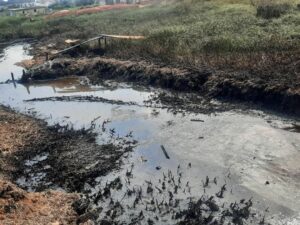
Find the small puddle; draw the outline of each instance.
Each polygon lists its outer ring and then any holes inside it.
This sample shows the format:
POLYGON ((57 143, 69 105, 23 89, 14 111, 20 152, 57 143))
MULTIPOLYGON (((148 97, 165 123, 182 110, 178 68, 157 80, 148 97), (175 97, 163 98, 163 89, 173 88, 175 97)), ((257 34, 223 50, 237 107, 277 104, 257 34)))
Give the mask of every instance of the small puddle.
POLYGON ((42 161, 45 161, 48 157, 49 154, 47 153, 41 155, 37 155, 30 160, 25 160, 25 163, 24 161, 25 166, 31 167, 32 166, 42 161))
MULTIPOLYGON (((150 180, 154 182, 161 178, 162 173, 166 174, 170 171, 175 174, 179 165, 189 182, 190 186, 190 192, 187 196, 201 196, 199 189, 207 176, 218 179, 220 185, 226 183, 233 194, 225 195, 229 201, 253 197, 257 203, 257 210, 262 210, 269 207, 268 219, 272 220, 272 224, 284 224, 295 225, 300 223, 299 215, 300 207, 300 167, 298 162, 300 158, 300 137, 299 133, 277 128, 281 126, 291 127, 294 122, 269 115, 258 116, 254 113, 241 113, 234 111, 211 114, 173 114, 166 109, 146 107, 144 101, 156 92, 161 90, 111 82, 107 82, 103 85, 93 86, 88 84, 87 78, 70 77, 53 81, 46 81, 28 85, 17 84, 16 88, 11 84, 0 84, 0 103, 12 107, 19 111, 44 119, 50 124, 59 123, 63 125, 70 124, 77 129, 90 126, 93 120, 95 125, 95 131, 101 133, 101 126, 104 121, 109 120, 108 128, 115 129, 116 134, 123 136, 132 131, 139 144, 130 158, 126 159, 122 170, 113 172, 105 177, 97 178, 104 183, 119 176, 123 178, 134 163, 131 182, 134 186, 150 180), (106 99, 113 102, 63 101, 23 101, 38 98, 59 97, 63 96, 92 96, 106 99), (118 101, 127 102, 134 102, 135 104, 118 104, 118 101), (170 158, 166 158, 161 146, 163 146, 170 158)), ((22 45, 9 47, 4 51, 7 59, 1 59, 0 68, 2 80, 10 79, 4 75, 15 69, 14 63, 20 60, 19 56, 25 54, 22 45), (11 66, 6 65, 8 58, 11 66), (12 57, 16 53, 18 58, 12 57)), ((23 187, 34 186, 45 174, 32 172, 32 176, 28 178, 21 177, 17 182, 23 187)), ((38 155, 24 163, 29 169, 41 160, 46 160, 48 155, 38 155)), ((107 141, 105 135, 99 135, 97 142, 101 144, 107 141)))

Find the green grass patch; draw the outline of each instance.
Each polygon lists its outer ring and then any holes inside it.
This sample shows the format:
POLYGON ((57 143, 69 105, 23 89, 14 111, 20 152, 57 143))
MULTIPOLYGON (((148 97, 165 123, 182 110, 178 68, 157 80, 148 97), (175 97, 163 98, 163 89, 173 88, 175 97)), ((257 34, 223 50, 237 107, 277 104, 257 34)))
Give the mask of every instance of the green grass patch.
POLYGON ((0 40, 28 37, 39 38, 44 37, 75 38, 86 39, 102 33, 112 34, 143 35, 147 36, 146 41, 115 44, 119 51, 130 52, 131 49, 140 51, 135 54, 145 54, 167 58, 194 57, 203 53, 246 52, 271 51, 282 51, 299 49, 299 38, 295 38, 300 32, 300 12, 295 4, 291 4, 291 8, 278 18, 266 19, 257 16, 257 6, 246 0, 212 0, 208 1, 202 0, 182 0, 165 5, 161 4, 143 8, 119 10, 87 15, 62 17, 48 20, 38 17, 32 22, 27 18, 0 17, 0 40))

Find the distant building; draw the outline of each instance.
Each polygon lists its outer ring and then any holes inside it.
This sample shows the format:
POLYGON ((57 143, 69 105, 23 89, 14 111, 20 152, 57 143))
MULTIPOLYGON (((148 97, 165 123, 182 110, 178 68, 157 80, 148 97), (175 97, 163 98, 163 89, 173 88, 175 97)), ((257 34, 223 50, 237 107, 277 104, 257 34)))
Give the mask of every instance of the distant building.
POLYGON ((35 6, 36 2, 35 0, 9 0, 8 2, 10 6, 9 8, 24 8, 31 7, 35 6))
POLYGON ((9 15, 12 16, 32 16, 46 14, 48 8, 44 6, 28 6, 30 7, 19 8, 9 9, 9 15))
POLYGON ((30 16, 46 14, 48 10, 48 7, 49 1, 53 1, 51 0, 9 0, 6 2, 8 5, 7 9, 8 7, 7 14, 10 16, 30 16))
POLYGON ((135 4, 140 2, 140 0, 95 0, 95 4, 102 5, 107 5, 122 4, 135 4))

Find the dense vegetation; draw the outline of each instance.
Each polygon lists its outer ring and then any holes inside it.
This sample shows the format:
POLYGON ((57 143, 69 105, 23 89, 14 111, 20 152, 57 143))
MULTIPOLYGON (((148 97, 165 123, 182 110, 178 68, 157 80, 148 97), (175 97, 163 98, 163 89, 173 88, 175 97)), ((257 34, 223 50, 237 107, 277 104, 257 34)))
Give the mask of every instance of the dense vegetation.
POLYGON ((141 42, 122 42, 114 43, 118 50, 129 52, 133 50, 138 54, 157 57, 158 56, 173 59, 188 58, 195 61, 197 58, 201 58, 201 54, 218 53, 242 53, 267 52, 299 50, 300 44, 300 10, 294 2, 281 0, 279 4, 272 0, 213 0, 209 1, 201 0, 182 0, 158 4, 148 7, 105 12, 94 14, 47 19, 36 17, 32 23, 29 19, 10 17, 0 17, 0 40, 4 41, 19 38, 31 37, 36 38, 55 38, 55 40, 61 40, 65 38, 76 38, 85 39, 101 33, 118 34, 145 35, 147 39, 141 42), (274 10, 275 16, 271 15, 274 10))

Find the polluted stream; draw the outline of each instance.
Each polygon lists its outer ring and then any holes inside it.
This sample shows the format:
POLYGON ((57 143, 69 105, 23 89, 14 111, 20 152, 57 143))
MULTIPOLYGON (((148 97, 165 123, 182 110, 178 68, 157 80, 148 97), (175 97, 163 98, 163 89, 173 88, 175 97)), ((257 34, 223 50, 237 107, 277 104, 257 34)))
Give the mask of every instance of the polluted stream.
MULTIPOLYGON (((250 217, 244 224, 257 224, 262 223, 295 225, 300 224, 300 135, 294 124, 299 123, 293 119, 253 110, 242 111, 237 109, 221 112, 213 110, 209 113, 181 112, 172 111, 162 103, 153 105, 148 102, 164 90, 108 81, 100 85, 90 85, 86 77, 69 77, 57 80, 38 82, 26 85, 7 83, 0 84, 0 104, 8 106, 22 113, 47 121, 49 125, 67 125, 76 129, 93 127, 93 132, 97 133, 96 141, 99 145, 107 143, 112 133, 116 136, 123 137, 130 134, 138 143, 134 149, 123 161, 121 168, 110 172, 105 176, 99 176, 91 183, 85 183, 83 192, 85 201, 94 202, 89 206, 90 217, 101 224, 113 217, 121 224, 174 224, 181 220, 183 224, 214 224, 208 221, 212 214, 221 220, 222 216, 230 214, 230 220, 237 224, 243 224, 233 219, 238 214, 250 217), (249 206, 252 208, 251 215, 245 215, 249 206), (191 219, 196 215, 206 222, 191 219), (104 125, 109 132, 103 132, 104 125), (183 218, 190 218, 189 223, 183 218), (191 211, 183 211, 187 207, 191 211), (106 187, 112 188, 109 192, 106 187)), ((13 64, 29 57, 24 49, 24 45, 20 44, 4 49, 0 63, 0 81, 5 82, 13 71, 17 78, 22 74, 22 68, 18 68, 13 64)), ((31 159, 23 162, 29 177, 19 177, 16 182, 20 186, 30 191, 34 191, 47 175, 45 171, 33 171, 34 165, 47 160, 47 152, 39 155, 33 155, 31 159)), ((78 208, 83 208, 84 200, 78 208)), ((77 155, 79 164, 81 156, 77 155)))
POLYGON ((23 68, 16 65, 14 65, 18 62, 20 62, 23 60, 27 60, 33 58, 29 55, 29 51, 30 45, 28 44, 14 44, 16 45, 9 46, 3 49, 2 50, 0 45, 0 60, 1 68, 0 66, 1 71, 0 82, 6 82, 6 81, 11 79, 11 73, 15 74, 15 79, 19 79, 21 77, 23 68))

